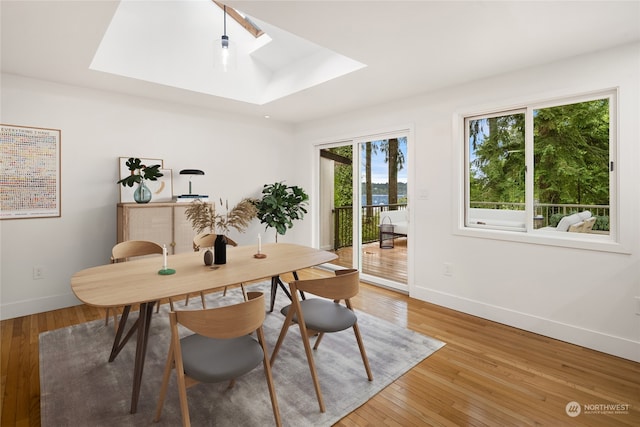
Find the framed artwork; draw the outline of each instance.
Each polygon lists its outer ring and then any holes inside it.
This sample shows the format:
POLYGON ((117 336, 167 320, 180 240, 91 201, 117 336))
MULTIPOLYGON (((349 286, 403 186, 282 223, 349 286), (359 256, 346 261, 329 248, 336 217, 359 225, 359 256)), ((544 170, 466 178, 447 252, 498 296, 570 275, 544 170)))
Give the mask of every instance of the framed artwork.
POLYGON ((61 217, 61 130, 0 124, 0 219, 19 219, 57 217, 61 217))
POLYGON ((156 181, 147 181, 146 183, 153 195, 150 203, 159 202, 173 202, 172 177, 172 169, 161 169, 162 176, 156 181))
MULTIPOLYGON (((172 183, 171 170, 169 170, 168 177, 163 168, 163 159, 140 158, 142 165, 151 165, 160 164, 163 177, 159 178, 158 181, 145 181, 145 184, 154 192, 150 203, 162 201, 159 200, 160 196, 156 197, 156 191, 165 196, 165 191, 172 191, 172 183), (161 188, 160 183, 164 183, 161 188), (166 188, 168 184, 168 190, 166 188)), ((135 203, 133 196, 136 186, 130 187, 120 185, 120 203, 135 203)), ((131 173, 129 169, 126 165, 128 159, 135 156, 131 156, 127 157, 119 157, 119 179, 123 178, 131 173)), ((170 201, 172 195, 170 195, 168 200, 162 200, 165 201, 170 201)))

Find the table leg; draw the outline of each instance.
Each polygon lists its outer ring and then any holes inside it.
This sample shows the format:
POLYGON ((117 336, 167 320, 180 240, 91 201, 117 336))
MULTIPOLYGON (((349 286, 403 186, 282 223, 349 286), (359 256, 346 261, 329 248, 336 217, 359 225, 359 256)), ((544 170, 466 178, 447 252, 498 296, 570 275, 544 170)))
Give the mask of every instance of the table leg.
POLYGON ((271 293, 270 308, 270 312, 273 312, 275 301, 276 294, 278 285, 279 285, 288 297, 290 299, 291 299, 291 295, 287 289, 284 285, 279 276, 275 276, 271 278, 271 293))
POLYGON ((121 340, 123 334, 126 326, 127 319, 131 309, 130 304, 124 307, 122 315, 121 315, 117 331, 114 340, 111 353, 109 358, 109 362, 112 362, 114 360, 133 334, 137 329, 139 321, 139 317, 136 321, 131 327, 123 339, 121 340))
POLYGON ((138 324, 137 344, 136 349, 131 404, 131 408, 130 413, 134 414, 137 410, 137 407, 140 391, 143 370, 146 353, 151 320, 152 318, 154 301, 140 304, 138 324))
MULTIPOLYGON (((290 293, 278 275, 271 278, 271 295, 270 308, 270 312, 273 312, 275 300, 278 284, 290 300, 292 300, 290 293)), ((295 280, 299 280, 298 274, 296 270, 292 272, 295 280)), ((300 291, 301 299, 305 300, 304 292, 300 291)))
MULTIPOLYGON (((298 273, 297 275, 297 271, 293 271, 292 273, 294 277, 295 280, 299 280, 298 273)), ((305 295, 303 291, 299 291, 300 295, 303 301, 304 300, 306 299, 305 295)))

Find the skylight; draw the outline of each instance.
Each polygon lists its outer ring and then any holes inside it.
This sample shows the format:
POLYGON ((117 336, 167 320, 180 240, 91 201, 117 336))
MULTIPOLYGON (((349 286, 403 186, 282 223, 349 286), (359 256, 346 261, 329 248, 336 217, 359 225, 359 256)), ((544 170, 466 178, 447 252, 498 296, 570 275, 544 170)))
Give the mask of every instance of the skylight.
POLYGON ((223 11, 210 0, 146 2, 123 0, 118 7, 93 59, 90 68, 94 70, 259 105, 267 103, 339 77, 362 68, 366 65, 324 48, 253 17, 245 17, 264 33, 257 38, 235 20, 227 20, 227 33, 237 46, 237 70, 225 73, 214 71, 213 44, 223 33, 223 11))

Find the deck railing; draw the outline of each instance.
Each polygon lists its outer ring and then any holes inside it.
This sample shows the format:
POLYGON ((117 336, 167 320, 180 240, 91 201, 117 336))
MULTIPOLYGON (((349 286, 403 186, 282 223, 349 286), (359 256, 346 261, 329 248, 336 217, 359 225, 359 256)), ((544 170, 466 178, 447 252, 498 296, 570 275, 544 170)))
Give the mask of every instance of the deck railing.
MULTIPOLYGON (((365 205, 361 207, 362 229, 362 243, 369 243, 378 241, 379 237, 379 232, 380 214, 385 211, 406 209, 407 204, 388 204, 386 205, 365 205)), ((345 247, 353 246, 353 206, 340 207, 335 208, 333 212, 334 216, 334 249, 345 247)))

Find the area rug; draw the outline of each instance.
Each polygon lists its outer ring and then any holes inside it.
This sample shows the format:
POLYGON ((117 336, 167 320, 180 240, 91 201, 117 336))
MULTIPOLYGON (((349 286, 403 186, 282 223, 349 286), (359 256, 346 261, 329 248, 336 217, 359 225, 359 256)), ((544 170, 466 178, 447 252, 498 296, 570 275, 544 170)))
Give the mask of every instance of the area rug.
MULTIPOLYGON (((105 327, 103 319, 39 334, 42 426, 134 426, 145 425, 174 426, 182 424, 175 377, 173 373, 161 420, 157 425, 153 421, 170 338, 167 303, 153 316, 137 414, 129 414, 135 349, 135 336, 112 363, 107 363, 114 335, 113 323, 105 327)), ((356 312, 374 379, 368 382, 353 332, 349 330, 326 335, 314 356, 326 407, 326 413, 320 412, 298 328, 293 326, 289 331, 273 367, 274 381, 283 424, 287 426, 330 426, 360 406, 407 371, 443 346, 443 342, 398 326, 362 312, 356 312)), ((233 389, 227 389, 227 384, 200 384, 187 390, 192 426, 265 426, 275 424, 262 366, 252 372, 238 379, 233 389)), ((279 291, 276 300, 276 309, 266 316, 264 328, 269 350, 273 349, 284 319, 278 310, 290 301, 279 291)), ((240 288, 230 288, 226 296, 216 293, 207 295, 208 307, 242 301, 240 288)), ((265 292, 265 301, 269 303, 269 283, 259 283, 250 289, 265 292)), ((192 298, 188 308, 200 308, 199 298, 192 298)))

